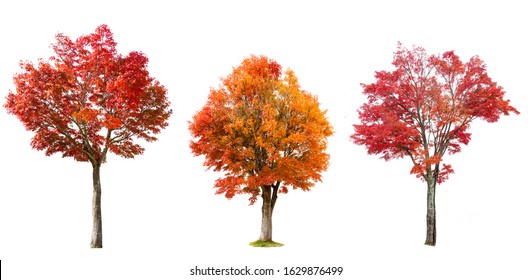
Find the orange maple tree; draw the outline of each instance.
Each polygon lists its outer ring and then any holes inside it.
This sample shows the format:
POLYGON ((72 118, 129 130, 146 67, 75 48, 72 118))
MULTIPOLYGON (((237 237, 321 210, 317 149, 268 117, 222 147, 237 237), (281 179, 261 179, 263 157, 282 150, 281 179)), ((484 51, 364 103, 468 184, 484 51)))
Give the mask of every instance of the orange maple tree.
POLYGON ((369 154, 379 154, 386 160, 407 156, 413 163, 412 173, 427 183, 427 228, 425 244, 434 246, 436 242, 436 222, 435 199, 436 185, 445 181, 453 171, 450 165, 443 163, 443 157, 446 153, 453 154, 461 151, 461 146, 469 143, 471 136, 468 130, 473 120, 480 119, 490 122, 496 122, 500 116, 519 112, 504 99, 504 90, 488 76, 485 63, 476 55, 464 64, 452 50, 441 55, 428 55, 422 47, 407 49, 399 44, 392 63, 395 68, 393 71, 380 71, 375 74, 376 82, 369 84, 362 84, 363 91, 368 100, 358 111, 361 123, 354 125, 355 133, 351 136, 354 143, 365 146, 369 154))
POLYGON ((327 142, 326 138, 332 134, 332 129, 325 115, 326 111, 320 109, 317 97, 301 89, 298 80, 293 71, 287 70, 283 73, 280 64, 264 56, 252 56, 247 58, 226 77, 218 89, 211 89, 207 102, 203 108, 195 114, 188 127, 193 137, 190 146, 194 155, 205 155, 204 165, 216 171, 224 172, 224 176, 215 182, 216 194, 224 194, 228 199, 237 194, 250 194, 250 204, 254 203, 259 195, 263 198, 260 241, 272 241, 272 214, 279 193, 286 193, 290 187, 307 191, 317 182, 321 180, 321 174, 328 166, 327 142))
POLYGON ((105 25, 101 25, 92 34, 81 36, 74 40, 61 33, 56 36, 56 42, 51 45, 55 54, 47 61, 40 59, 38 63, 20 62, 22 72, 13 76, 17 91, 8 93, 5 107, 9 113, 16 115, 28 130, 35 132, 30 146, 38 150, 44 150, 46 155, 60 153, 64 157, 71 157, 78 161, 91 162, 93 170, 93 226, 91 248, 102 248, 101 188, 100 179, 100 166, 105 163, 108 151, 129 159, 143 153, 144 149, 133 140, 140 139, 150 142, 156 140, 155 135, 168 125, 167 120, 171 113, 166 89, 156 80, 150 76, 147 70, 148 58, 142 52, 131 52, 126 56, 118 54, 111 30, 105 25))

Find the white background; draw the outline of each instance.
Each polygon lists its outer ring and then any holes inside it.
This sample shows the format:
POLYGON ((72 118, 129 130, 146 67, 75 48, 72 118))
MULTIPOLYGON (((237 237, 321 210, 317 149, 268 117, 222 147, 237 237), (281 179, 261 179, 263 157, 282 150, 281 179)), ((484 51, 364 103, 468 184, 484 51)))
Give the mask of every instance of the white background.
MULTIPOLYGON (((149 72, 167 88, 174 112, 169 127, 159 135, 159 141, 145 145, 146 153, 130 161, 112 155, 102 168, 104 249, 90 249, 92 184, 91 166, 30 149, 31 136, 17 119, 0 108, 0 257, 4 279, 222 279, 188 275, 193 266, 272 268, 278 270, 293 266, 344 266, 344 274, 339 277, 319 276, 315 279, 526 279, 532 278, 532 212, 530 174, 530 124, 531 36, 532 17, 525 1, 373 1, 369 4, 350 3, 356 1, 188 1, 35 1, 1 1, 0 8, 0 104, 13 89, 12 75, 20 71, 18 61, 50 57, 55 34, 61 31, 72 38, 93 32, 99 24, 108 24, 114 34, 119 53, 141 50, 150 58, 149 72), (258 237, 260 228, 260 203, 250 207, 246 197, 227 198, 214 194, 213 184, 218 175, 204 169, 202 158, 191 156, 187 122, 204 103, 210 90, 249 54, 266 55, 296 72, 304 89, 317 95, 336 132, 330 139, 331 166, 311 192, 292 191, 280 197, 274 214, 274 239, 285 244, 283 248, 263 249, 247 245, 258 237), (374 71, 392 68, 391 63, 398 40, 408 47, 415 45, 425 47, 430 54, 454 50, 464 61, 477 54, 486 62, 490 76, 507 90, 506 96, 522 114, 503 118, 497 123, 474 122, 471 142, 460 154, 444 157, 457 171, 437 191, 437 247, 424 246, 426 185, 408 173, 412 164, 406 159, 386 162, 349 142, 353 123, 357 122, 356 109, 365 101, 359 83, 372 83, 374 71)), ((272 277, 243 277, 223 279, 287 279, 280 275, 272 277)))

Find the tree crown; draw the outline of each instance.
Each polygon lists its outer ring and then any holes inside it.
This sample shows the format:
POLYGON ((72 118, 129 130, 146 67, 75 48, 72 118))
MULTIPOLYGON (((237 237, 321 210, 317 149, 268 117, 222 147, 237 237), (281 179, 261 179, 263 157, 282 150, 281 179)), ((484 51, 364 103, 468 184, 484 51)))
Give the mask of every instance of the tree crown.
POLYGON ((81 36, 74 40, 61 33, 56 36, 56 42, 51 45, 55 54, 47 61, 40 59, 38 63, 20 62, 22 72, 13 76, 17 93, 9 92, 5 106, 8 112, 17 116, 28 130, 35 132, 31 145, 34 149, 45 150, 46 155, 62 153, 63 157, 71 157, 79 161, 89 161, 94 164, 104 162, 107 151, 129 158, 142 153, 144 149, 138 144, 134 143, 135 138, 151 141, 157 140, 155 135, 168 125, 167 120, 171 113, 166 95, 167 91, 159 82, 150 76, 147 70, 148 59, 142 52, 130 52, 126 57, 118 54, 111 30, 105 25, 100 25, 93 34, 81 36))
POLYGON ((317 97, 301 89, 294 71, 288 70, 283 73, 280 64, 264 56, 252 56, 247 58, 226 77, 222 81, 218 89, 211 89, 207 102, 203 108, 195 114, 188 127, 193 137, 190 146, 194 155, 205 155, 204 165, 216 171, 224 171, 224 176, 216 181, 217 194, 225 194, 229 199, 236 194, 246 193, 251 195, 250 202, 254 202, 259 194, 261 186, 285 183, 279 191, 286 193, 288 186, 308 191, 321 177, 320 173, 328 167, 328 155, 325 151, 327 146, 326 138, 332 134, 332 129, 325 115, 326 111, 320 109, 317 97))
POLYGON ((469 143, 472 134, 467 131, 472 121, 478 118, 490 122, 496 122, 500 116, 519 112, 504 99, 504 90, 488 76, 485 63, 476 55, 464 64, 452 50, 441 55, 430 55, 421 47, 406 49, 399 43, 392 64, 396 68, 392 71, 378 71, 375 75, 376 82, 369 84, 361 84, 368 101, 358 111, 361 123, 354 125, 355 132, 351 137, 354 143, 365 146, 370 154, 379 154, 386 160, 408 156, 414 164, 411 173, 424 180, 433 179, 440 183, 446 180, 453 171, 450 165, 442 163, 442 158, 446 153, 453 154, 461 151, 461 146, 469 143))

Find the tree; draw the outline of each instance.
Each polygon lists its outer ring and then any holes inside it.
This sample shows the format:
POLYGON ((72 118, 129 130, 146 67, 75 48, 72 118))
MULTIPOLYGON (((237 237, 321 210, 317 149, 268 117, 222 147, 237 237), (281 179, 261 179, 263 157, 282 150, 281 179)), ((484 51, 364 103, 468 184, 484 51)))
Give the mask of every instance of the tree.
POLYGON ((205 155, 204 165, 216 171, 224 172, 224 177, 218 179, 214 186, 217 194, 224 194, 229 199, 238 194, 250 194, 250 204, 255 203, 259 194, 262 198, 262 223, 259 241, 272 241, 272 215, 279 193, 287 193, 289 187, 308 191, 317 182, 321 180, 321 173, 327 169, 329 156, 326 152, 327 143, 326 138, 332 134, 332 129, 325 115, 326 111, 320 109, 317 97, 301 89, 293 70, 286 70, 283 75, 280 64, 264 56, 252 56, 247 58, 224 79, 218 89, 211 89, 207 102, 203 108, 195 114, 188 127, 194 139, 189 143, 194 156, 205 155))
POLYGON ((472 134, 467 132, 473 120, 482 119, 488 122, 496 122, 500 116, 519 112, 504 99, 505 91, 488 77, 485 63, 476 55, 464 64, 452 50, 439 55, 428 55, 422 47, 407 49, 399 44, 392 63, 395 70, 375 72, 376 82, 369 84, 361 84, 368 101, 358 111, 361 123, 354 125, 355 132, 351 137, 355 144, 364 145, 369 154, 380 154, 383 159, 388 160, 408 156, 414 164, 410 172, 427 183, 427 228, 425 244, 434 246, 436 242, 436 224, 435 197, 436 185, 444 182, 453 171, 450 165, 443 163, 443 157, 446 153, 453 154, 461 151, 461 146, 469 143, 472 134))
POLYGON ((78 161, 91 163, 93 171, 93 203, 92 208, 93 224, 91 248, 102 248, 102 229, 100 167, 106 160, 108 151, 129 159, 143 153, 144 149, 133 140, 140 139, 150 142, 156 140, 155 135, 168 125, 167 120, 171 113, 166 89, 156 80, 150 76, 147 70, 148 58, 142 52, 130 52, 126 57, 117 53, 111 30, 106 25, 102 25, 92 34, 82 36, 74 41, 61 33, 56 36, 56 42, 51 45, 55 54, 47 62, 42 59, 35 65, 30 62, 20 62, 22 72, 13 76, 17 93, 9 92, 5 106, 8 112, 17 116, 27 129, 35 133, 31 143, 32 147, 38 150, 44 150, 47 156, 58 153, 65 157, 71 157, 78 161))

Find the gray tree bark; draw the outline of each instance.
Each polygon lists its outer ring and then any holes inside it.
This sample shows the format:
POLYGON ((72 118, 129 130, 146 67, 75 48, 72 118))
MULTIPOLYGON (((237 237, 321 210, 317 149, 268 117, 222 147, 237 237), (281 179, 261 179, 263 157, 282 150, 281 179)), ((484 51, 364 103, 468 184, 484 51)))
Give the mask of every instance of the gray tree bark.
POLYGON ((262 192, 262 198, 263 202, 262 209, 262 216, 261 231, 260 235, 259 240, 264 241, 272 241, 272 220, 273 210, 277 199, 277 195, 280 182, 278 182, 274 185, 261 186, 262 192))
POLYGON ((100 169, 101 163, 93 164, 93 192, 92 209, 93 225, 91 243, 90 248, 102 248, 102 225, 101 202, 101 192, 100 173, 100 169))
POLYGON ((432 178, 430 175, 427 181, 427 210, 426 219, 427 225, 426 238, 425 245, 434 246, 436 245, 436 215, 435 196, 437 180, 436 178, 432 178))

